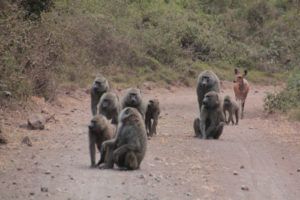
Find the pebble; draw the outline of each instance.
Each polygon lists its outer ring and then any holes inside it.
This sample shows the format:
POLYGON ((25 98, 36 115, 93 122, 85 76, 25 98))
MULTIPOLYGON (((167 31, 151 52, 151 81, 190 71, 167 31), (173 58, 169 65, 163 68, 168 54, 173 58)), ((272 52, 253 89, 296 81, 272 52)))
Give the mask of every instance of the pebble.
POLYGON ((245 191, 249 191, 249 188, 247 186, 243 185, 241 186, 241 190, 245 191))
POLYGON ((48 188, 46 187, 41 187, 41 192, 48 192, 48 188))
POLYGON ((50 171, 46 171, 45 174, 48 175, 52 173, 50 171))

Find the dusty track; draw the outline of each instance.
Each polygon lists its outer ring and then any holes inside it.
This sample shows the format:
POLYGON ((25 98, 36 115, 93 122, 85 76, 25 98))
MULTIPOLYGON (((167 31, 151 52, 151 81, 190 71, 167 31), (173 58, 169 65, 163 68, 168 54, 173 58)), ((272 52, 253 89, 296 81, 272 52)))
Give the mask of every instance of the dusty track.
MULTIPOLYGON (((161 102, 162 112, 158 127, 159 135, 149 140, 147 155, 141 166, 141 170, 133 171, 101 170, 89 168, 89 163, 87 133, 87 125, 90 119, 89 96, 82 92, 74 93, 75 97, 62 96, 60 100, 63 106, 53 108, 52 112, 57 112, 55 117, 57 121, 47 124, 47 129, 43 131, 16 130, 30 136, 33 141, 33 147, 22 146, 14 144, 1 146, 0 153, 1 164, 0 179, 0 200, 21 199, 54 199, 58 200, 75 199, 89 200, 100 199, 157 200, 184 199, 299 199, 300 195, 300 169, 300 141, 299 126, 277 117, 265 117, 262 110, 262 100, 267 87, 252 87, 246 106, 245 119, 241 120, 239 126, 226 126, 220 140, 202 140, 193 138, 192 123, 198 111, 194 89, 176 89, 172 91, 161 89, 146 91, 145 98, 156 96, 161 102), (240 189, 243 185, 249 188, 248 192, 240 189), (49 192, 42 192, 40 187, 46 187, 49 192)), ((228 88, 221 93, 232 94, 232 90, 228 88)))

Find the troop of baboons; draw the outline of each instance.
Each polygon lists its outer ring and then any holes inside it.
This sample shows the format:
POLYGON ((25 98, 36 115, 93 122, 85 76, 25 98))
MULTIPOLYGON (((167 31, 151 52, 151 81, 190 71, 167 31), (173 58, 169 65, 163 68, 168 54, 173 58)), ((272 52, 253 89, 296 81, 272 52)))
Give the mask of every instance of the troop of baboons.
MULTIPOLYGON (((158 99, 151 99, 147 102, 143 99, 140 88, 128 88, 120 102, 118 95, 109 86, 107 79, 100 74, 94 81, 91 90, 91 102, 92 118, 89 127, 89 146, 91 163, 91 167, 98 167, 101 169, 109 169, 113 168, 115 164, 121 169, 133 170, 138 169, 145 155, 147 147, 147 139, 157 134, 157 128, 159 116, 161 111, 158 99), (101 155, 96 165, 96 146, 101 155)), ((238 125, 239 119, 239 113, 241 109, 241 118, 243 117, 245 101, 249 90, 249 84, 245 78, 247 74, 247 69, 242 76, 236 68, 235 70, 234 91, 236 100, 240 102, 240 106, 228 95, 225 96, 223 101, 220 92, 220 81, 218 77, 214 72, 207 70, 200 73, 198 77, 196 93, 198 99, 199 115, 194 121, 193 125, 195 136, 202 139, 218 139, 221 135, 225 125, 230 123, 238 125), (228 118, 225 116, 228 112, 228 118)))

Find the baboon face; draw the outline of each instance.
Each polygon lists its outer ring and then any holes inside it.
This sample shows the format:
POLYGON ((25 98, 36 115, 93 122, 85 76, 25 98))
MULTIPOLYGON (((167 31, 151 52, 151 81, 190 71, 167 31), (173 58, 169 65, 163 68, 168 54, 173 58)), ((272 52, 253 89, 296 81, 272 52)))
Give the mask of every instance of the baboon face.
POLYGON ((97 115, 93 117, 88 127, 90 131, 95 132, 101 131, 105 128, 103 126, 106 124, 105 119, 102 115, 97 115))
POLYGON ((231 104, 231 98, 229 96, 225 96, 224 99, 223 107, 224 105, 224 107, 231 106, 232 102, 231 104))
POLYGON ((111 103, 113 103, 108 99, 104 99, 101 105, 102 110, 103 109, 110 108, 111 107, 111 103))
POLYGON ((201 78, 200 82, 200 86, 203 88, 209 88, 213 86, 215 81, 208 75, 203 75, 201 78))
POLYGON ((92 86, 93 91, 97 93, 104 92, 108 89, 107 88, 108 84, 106 79, 102 76, 97 77, 94 81, 93 88, 92 86))
POLYGON ((139 90, 137 89, 134 89, 130 90, 130 91, 128 95, 128 99, 126 101, 129 105, 134 106, 138 106, 141 102, 140 103, 141 99, 141 95, 139 90))
POLYGON ((212 109, 218 107, 220 103, 219 102, 219 97, 217 93, 213 91, 209 92, 205 95, 205 96, 202 103, 205 108, 212 109))

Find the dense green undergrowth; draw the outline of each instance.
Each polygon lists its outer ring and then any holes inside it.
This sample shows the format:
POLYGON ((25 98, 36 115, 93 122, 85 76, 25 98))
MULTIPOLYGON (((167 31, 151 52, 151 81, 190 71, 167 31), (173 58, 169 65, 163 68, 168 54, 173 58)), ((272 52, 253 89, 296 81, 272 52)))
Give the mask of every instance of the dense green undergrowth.
POLYGON ((52 99, 59 84, 72 84, 87 85, 97 73, 103 73, 115 85, 135 85, 145 81, 151 81, 161 84, 175 84, 194 85, 197 74, 204 69, 212 69, 219 75, 221 79, 232 80, 234 67, 248 68, 249 72, 249 79, 253 82, 264 82, 273 83, 287 76, 291 70, 299 68, 300 29, 299 8, 297 1, 287 0, 261 0, 257 1, 237 0, 117 0, 113 1, 101 0, 46 0, 47 4, 32 5, 39 0, 8 1, 0 3, 0 43, 0 91, 10 90, 14 99, 25 99, 30 95, 36 95, 43 96, 47 99, 52 99))

